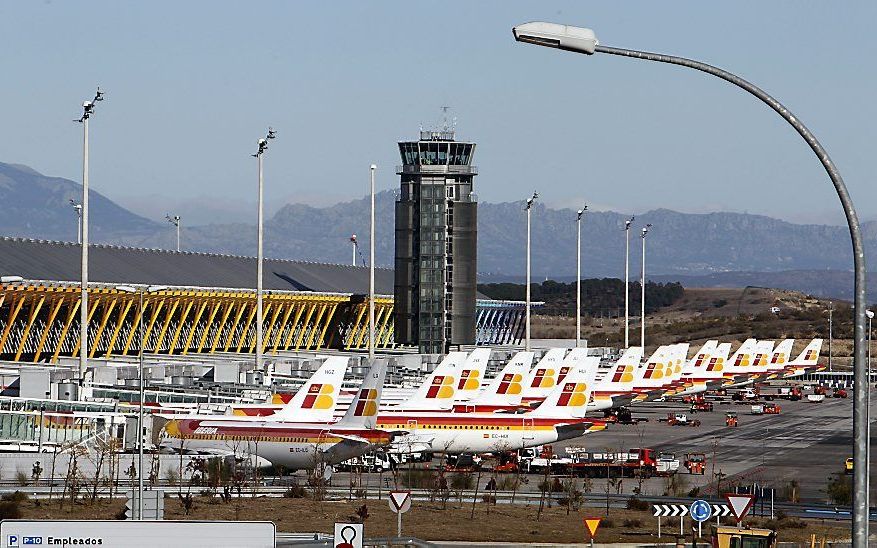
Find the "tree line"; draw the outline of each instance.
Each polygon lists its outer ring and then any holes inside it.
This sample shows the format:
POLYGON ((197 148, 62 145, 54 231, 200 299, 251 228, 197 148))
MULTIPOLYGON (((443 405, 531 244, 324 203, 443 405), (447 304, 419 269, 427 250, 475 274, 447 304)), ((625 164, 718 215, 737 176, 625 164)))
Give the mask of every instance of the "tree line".
MULTIPOLYGON (((582 313, 597 314, 607 310, 624 309, 624 281, 614 278, 582 279, 582 313)), ((547 280, 541 283, 531 283, 531 300, 536 301, 545 301, 545 310, 556 311, 574 311, 576 303, 576 282, 566 283, 547 280)), ((683 297, 684 289, 680 283, 676 282, 661 283, 646 281, 646 312, 650 313, 674 303, 683 297)), ((524 301, 526 297, 526 284, 506 283, 489 283, 477 285, 478 291, 492 299, 524 301)), ((640 306, 641 285, 638 281, 629 283, 630 303, 631 310, 639 310, 640 306)))

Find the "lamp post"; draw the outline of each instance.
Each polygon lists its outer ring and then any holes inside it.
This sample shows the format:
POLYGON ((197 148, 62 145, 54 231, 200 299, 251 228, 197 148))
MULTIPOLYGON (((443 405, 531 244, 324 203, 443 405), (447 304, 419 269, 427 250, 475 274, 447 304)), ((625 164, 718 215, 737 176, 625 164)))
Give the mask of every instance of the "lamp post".
MULTIPOLYGON (((868 321, 868 329, 867 340, 868 344, 867 359, 867 366, 866 403, 867 408, 870 413, 870 393, 871 371, 871 349, 872 327, 872 320, 874 317, 874 312, 870 310, 865 310, 868 321)), ((871 426, 869 420, 867 424, 867 432, 866 439, 868 440, 866 444, 866 462, 870 463, 870 436, 871 426)), ((867 490, 865 493, 865 507, 870 513, 870 494, 867 490)))
POLYGON ((829 347, 828 366, 829 372, 833 372, 833 305, 833 301, 830 301, 829 304, 828 315, 829 313, 829 347))
POLYGON ((139 391, 138 414, 138 474, 137 509, 135 516, 137 520, 143 520, 143 502, 144 482, 143 471, 144 449, 143 445, 144 429, 144 400, 145 396, 144 367, 144 350, 145 344, 143 326, 144 302, 144 292, 151 293, 167 289, 167 286, 151 286, 138 289, 131 286, 120 285, 116 286, 116 290, 125 292, 138 294, 139 303, 138 314, 138 336, 140 341, 138 355, 138 379, 139 391))
POLYGON ((626 243, 625 252, 625 279, 624 283, 625 305, 624 344, 626 350, 629 346, 629 257, 630 243, 629 239, 630 233, 630 228, 635 218, 633 215, 627 220, 625 222, 625 239, 626 243))
POLYGON ((89 192, 88 188, 89 162, 89 118, 94 112, 96 102, 102 101, 104 93, 98 87, 93 100, 83 102, 83 115, 76 121, 83 125, 83 195, 81 205, 82 210, 81 225, 81 276, 80 331, 80 349, 78 379, 79 392, 78 397, 80 397, 84 383, 84 377, 87 365, 88 345, 88 274, 89 216, 89 192))
POLYGON ((262 362, 263 320, 263 156, 268 147, 268 140, 276 138, 276 133, 270 126, 265 137, 257 140, 258 150, 253 156, 257 158, 258 168, 258 199, 257 228, 257 310, 255 360, 257 369, 261 368, 262 362))
POLYGON ((171 216, 168 214, 166 214, 166 220, 170 223, 176 226, 176 251, 179 252, 180 250, 180 235, 181 217, 178 215, 171 216))
POLYGON ((350 238, 350 241, 352 245, 352 266, 356 267, 357 243, 357 238, 356 234, 352 234, 350 238))
POLYGON ((368 354, 370 363, 374 361, 375 355, 374 347, 375 345, 375 307, 374 303, 375 293, 375 189, 375 177, 376 165, 372 164, 370 168, 370 245, 369 268, 369 299, 368 320, 369 324, 368 329, 368 354))
POLYGON ((769 106, 796 130, 819 159, 832 182, 845 214, 852 242, 854 265, 854 365, 854 380, 855 384, 853 412, 854 434, 854 473, 852 539, 854 546, 866 546, 868 541, 869 515, 867 502, 869 464, 867 460, 868 442, 867 373, 865 369, 865 271, 864 247, 859 222, 851 198, 840 174, 826 151, 808 128, 781 103, 753 84, 729 72, 704 63, 686 58, 599 45, 593 30, 550 23, 534 22, 513 28, 514 37, 519 41, 586 54, 600 53, 677 65, 707 73, 730 83, 751 94, 769 106))
POLYGON ((646 226, 642 228, 641 236, 642 240, 642 258, 641 281, 641 346, 643 349, 643 353, 645 350, 645 326, 646 322, 645 309, 646 291, 645 293, 646 275, 646 237, 652 225, 647 223, 646 226))
POLYGON ((526 200, 526 288, 525 327, 525 351, 530 351, 531 343, 531 262, 531 213, 532 205, 538 197, 538 193, 535 190, 532 196, 526 200))
POLYGON ((82 204, 76 202, 72 199, 69 199, 69 203, 73 208, 76 214, 77 218, 77 244, 81 245, 82 241, 81 233, 82 227, 82 204))
POLYGON ((577 212, 577 217, 576 221, 577 227, 577 265, 576 288, 576 348, 580 347, 581 335, 581 249, 581 221, 584 214, 587 209, 587 204, 577 212))

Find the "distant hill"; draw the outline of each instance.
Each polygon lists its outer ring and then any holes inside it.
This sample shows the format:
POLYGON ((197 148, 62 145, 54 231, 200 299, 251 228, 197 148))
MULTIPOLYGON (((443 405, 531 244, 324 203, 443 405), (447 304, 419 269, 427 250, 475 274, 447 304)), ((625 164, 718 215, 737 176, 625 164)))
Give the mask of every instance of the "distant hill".
MULTIPOLYGON (((684 285, 760 285, 796 289, 818 295, 850 296, 851 252, 846 227, 796 224, 760 215, 733 213, 688 214, 659 208, 637 216, 631 235, 631 278, 637 279, 640 267, 640 229, 646 222, 653 225, 647 241, 648 278, 660 281, 682 281, 684 285)), ((364 257, 368 256, 368 199, 362 198, 321 208, 289 203, 266 222, 265 245, 267 257, 346 263, 351 260, 350 234, 357 233, 364 257)), ((0 235, 76 241, 76 218, 68 199, 80 200, 81 185, 67 179, 44 176, 26 166, 0 163, 0 199, 5 213, 0 217, 0 235)), ((521 202, 479 203, 478 268, 480 282, 522 281, 525 267, 525 214, 521 202)), ((575 272, 575 212, 571 209, 552 209, 538 203, 533 212, 533 280, 571 280, 575 272)), ((95 191, 91 193, 91 235, 94 242, 172 249, 175 244, 174 229, 162 220, 149 220, 128 211, 95 191)), ((583 278, 623 276, 625 214, 613 212, 587 212, 583 226, 583 278)), ((183 219, 182 250, 254 255, 256 234, 254 224, 220 223, 204 226, 188 226, 183 219)), ((394 192, 386 191, 377 194, 377 264, 392 267, 394 250, 394 192)), ((877 256, 877 222, 863 225, 868 256, 877 256)))
MULTIPOLYGON (((0 217, 0 235, 9 236, 76 241, 77 227, 76 214, 68 200, 82 202, 82 184, 62 178, 45 176, 26 166, 0 163, 0 201, 3 205, 0 217)), ((160 225, 130 212, 93 190, 89 192, 90 210, 90 236, 97 241, 106 241, 130 238, 131 236, 155 231, 160 225)))

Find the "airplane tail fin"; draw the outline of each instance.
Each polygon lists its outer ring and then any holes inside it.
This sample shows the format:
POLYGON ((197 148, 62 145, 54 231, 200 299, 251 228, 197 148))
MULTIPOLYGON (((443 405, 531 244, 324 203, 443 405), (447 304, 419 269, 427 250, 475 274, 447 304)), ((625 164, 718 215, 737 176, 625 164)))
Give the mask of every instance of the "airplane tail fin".
POLYGON ((813 339, 805 348, 798 357, 788 364, 794 366, 815 366, 817 365, 823 342, 823 339, 813 339))
POLYGON ((365 376, 356 396, 342 418, 338 421, 337 425, 348 427, 371 429, 375 429, 380 400, 387 369, 387 359, 379 358, 374 361, 365 376))
POLYGON ((491 352, 491 348, 477 348, 471 352, 464 362, 459 374, 454 397, 455 400, 468 400, 476 396, 480 391, 481 387, 481 383, 484 377, 491 352))
POLYGON ((525 379, 523 397, 526 398, 543 398, 547 396, 556 385, 556 377, 564 359, 566 349, 560 348, 553 348, 548 351, 530 371, 525 379))
POLYGON ((450 352, 439 364, 435 369, 423 382, 410 398, 401 404, 399 408, 433 410, 450 409, 453 405, 461 370, 466 360, 467 354, 463 352, 450 352))
POLYGON ((296 393, 293 398, 272 416, 278 419, 288 419, 294 417, 297 422, 330 422, 333 418, 333 414, 345 373, 348 367, 348 358, 341 356, 328 357, 312 376, 296 393))
POLYGON ((556 386, 536 409, 527 413, 527 417, 535 417, 567 418, 574 419, 584 417, 591 395, 593 382, 599 365, 599 357, 585 357, 578 366, 572 369, 560 383, 556 386))
POLYGON ((769 362, 769 368, 782 368, 787 364, 788 364, 791 358, 791 353, 794 343, 794 339, 785 339, 776 346, 771 355, 769 362))
POLYGON ((522 391, 523 381, 530 369, 534 356, 534 352, 518 352, 503 368, 483 391, 469 402, 474 405, 520 405, 522 397, 522 391))

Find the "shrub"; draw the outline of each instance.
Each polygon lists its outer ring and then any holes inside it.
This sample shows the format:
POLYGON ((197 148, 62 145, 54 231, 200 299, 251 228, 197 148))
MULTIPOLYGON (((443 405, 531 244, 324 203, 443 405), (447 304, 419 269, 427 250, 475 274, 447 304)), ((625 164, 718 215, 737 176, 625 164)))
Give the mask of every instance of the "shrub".
POLYGON ((647 511, 650 509, 650 504, 647 502, 637 498, 638 497, 630 497, 627 501, 626 509, 630 510, 647 511))
POLYGON ((638 528, 642 526, 642 520, 635 518, 628 518, 623 521, 622 526, 625 528, 638 528))
POLYGON ((475 479, 471 474, 464 474, 459 473, 451 475, 450 485, 453 490, 459 490, 474 489, 475 479))
POLYGON ((606 528, 614 528, 615 524, 613 520, 608 518, 606 518, 601 520, 600 527, 605 529, 606 528))
POLYGON ((2 495, 2 501, 20 503, 29 500, 29 498, 27 494, 17 490, 12 493, 7 493, 2 495))
POLYGON ((23 515, 19 502, 13 501, 2 501, 0 504, 0 520, 15 519, 20 519, 23 515))
POLYGON ((283 494, 283 498, 304 498, 306 495, 306 491, 304 487, 300 485, 296 484, 291 484, 288 488, 283 494))
POLYGON ((490 504, 496 504, 496 497, 490 494, 485 494, 483 495, 482 496, 482 502, 490 504))
POLYGON ((421 469, 415 469, 411 470, 403 470, 398 473, 402 484, 406 487, 413 488, 422 488, 426 489, 433 488, 435 484, 434 474, 431 470, 421 469))
POLYGON ((15 476, 16 482, 19 486, 27 486, 30 480, 30 476, 23 471, 18 469, 15 476))
POLYGON ((851 504, 852 496, 852 484, 851 479, 841 474, 838 474, 829 478, 826 492, 830 500, 835 504, 845 506, 851 504))

